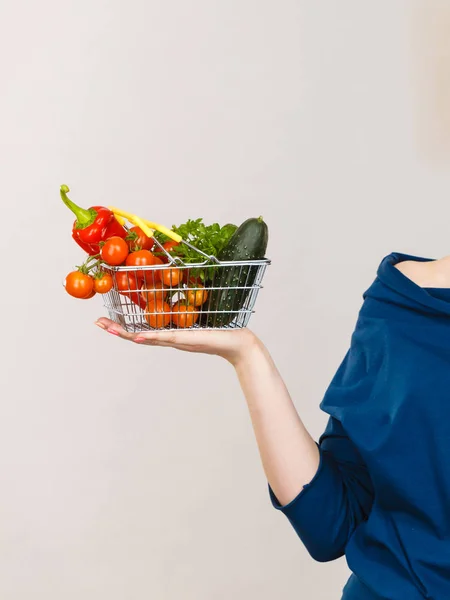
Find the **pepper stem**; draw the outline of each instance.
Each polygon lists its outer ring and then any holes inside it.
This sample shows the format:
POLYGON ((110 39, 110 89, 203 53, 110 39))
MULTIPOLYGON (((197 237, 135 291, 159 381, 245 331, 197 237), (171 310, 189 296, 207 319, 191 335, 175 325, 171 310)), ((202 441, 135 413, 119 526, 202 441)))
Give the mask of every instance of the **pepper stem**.
POLYGON ((82 229, 88 226, 93 223, 96 217, 97 213, 94 209, 84 209, 80 207, 73 202, 67 197, 67 193, 70 191, 68 185, 61 185, 60 192, 61 198, 67 207, 75 214, 76 218, 76 228, 82 229))

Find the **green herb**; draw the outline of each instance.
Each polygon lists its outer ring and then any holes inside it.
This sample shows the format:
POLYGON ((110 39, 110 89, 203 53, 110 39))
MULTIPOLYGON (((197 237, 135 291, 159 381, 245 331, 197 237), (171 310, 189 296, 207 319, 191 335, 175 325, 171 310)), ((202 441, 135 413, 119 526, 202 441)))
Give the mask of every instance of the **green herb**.
MULTIPOLYGON (((177 226, 173 225, 172 230, 181 236, 183 240, 188 242, 209 256, 217 256, 226 245, 233 234, 238 227, 232 224, 228 224, 222 227, 218 223, 214 223, 208 226, 203 223, 203 219, 200 218, 195 220, 190 219, 184 224, 177 226)), ((171 251, 174 256, 178 256, 185 264, 197 263, 206 261, 205 257, 186 245, 182 243, 171 251)), ((195 269, 190 270, 193 276, 199 276, 204 280, 212 277, 213 267, 209 268, 195 269)), ((168 237, 158 232, 155 232, 155 238, 162 244, 170 240, 168 237)))

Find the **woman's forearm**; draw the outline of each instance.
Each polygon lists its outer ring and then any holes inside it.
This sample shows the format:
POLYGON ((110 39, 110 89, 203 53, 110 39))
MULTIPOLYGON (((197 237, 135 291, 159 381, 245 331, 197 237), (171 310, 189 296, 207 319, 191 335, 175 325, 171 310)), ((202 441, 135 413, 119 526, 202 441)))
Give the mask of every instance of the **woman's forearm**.
POLYGON ((304 426, 297 412, 287 389, 268 351, 260 341, 256 339, 253 345, 244 352, 234 364, 242 389, 246 398, 263 466, 267 479, 279 502, 284 505, 294 499, 306 484, 310 482, 319 467, 319 451, 315 442, 304 426))
POLYGON ((284 505, 294 499, 306 484, 312 480, 319 466, 319 451, 316 444, 302 423, 281 377, 265 347, 253 333, 246 328, 226 331, 143 332, 133 333, 126 332, 114 322, 102 317, 96 324, 102 328, 128 340, 149 345, 168 346, 191 352, 201 352, 218 355, 228 360, 236 369, 249 409, 266 476, 279 502, 284 505))

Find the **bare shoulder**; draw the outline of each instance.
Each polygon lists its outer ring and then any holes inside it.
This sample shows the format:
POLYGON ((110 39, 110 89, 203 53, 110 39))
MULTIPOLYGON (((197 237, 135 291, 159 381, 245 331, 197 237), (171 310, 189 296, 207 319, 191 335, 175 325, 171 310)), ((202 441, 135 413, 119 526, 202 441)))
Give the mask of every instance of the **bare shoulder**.
POLYGON ((407 277, 417 283, 419 281, 420 281, 423 275, 422 270, 424 263, 417 261, 409 260, 404 261, 394 264, 394 267, 404 274, 407 277))
POLYGON ((449 284, 449 279, 442 259, 435 261, 426 261, 428 262, 410 260, 402 261, 394 265, 394 266, 408 278, 421 287, 447 287, 449 284))

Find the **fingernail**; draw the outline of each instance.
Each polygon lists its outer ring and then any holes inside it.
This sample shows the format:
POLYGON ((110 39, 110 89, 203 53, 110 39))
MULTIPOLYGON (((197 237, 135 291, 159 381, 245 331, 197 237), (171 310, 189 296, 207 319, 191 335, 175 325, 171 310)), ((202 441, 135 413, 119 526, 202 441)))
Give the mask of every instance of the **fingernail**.
POLYGON ((95 326, 96 325, 102 329, 103 329, 104 331, 105 327, 102 323, 99 322, 95 322, 95 326))
POLYGON ((120 334, 116 331, 111 329, 109 330, 108 331, 108 332, 114 335, 118 336, 120 334))
POLYGON ((138 337, 134 339, 134 342, 139 343, 145 342, 145 338, 139 337, 138 337))

